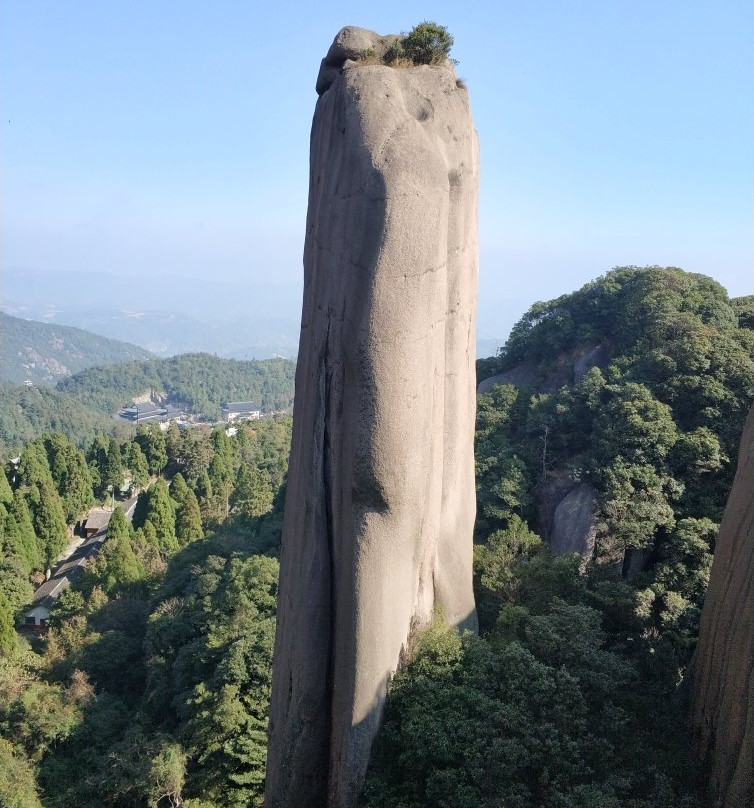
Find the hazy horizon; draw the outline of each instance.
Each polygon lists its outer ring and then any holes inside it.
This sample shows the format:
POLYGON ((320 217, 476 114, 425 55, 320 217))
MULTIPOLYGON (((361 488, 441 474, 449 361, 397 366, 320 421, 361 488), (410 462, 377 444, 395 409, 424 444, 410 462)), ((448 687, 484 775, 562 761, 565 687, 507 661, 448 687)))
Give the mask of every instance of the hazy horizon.
MULTIPOLYGON (((82 2, 54 5, 10 0, 2 10, 4 212, 2 269, 26 268, 37 273, 100 273, 118 278, 172 278, 189 286, 192 281, 264 291, 286 319, 299 317, 308 172, 308 141, 319 61, 340 26, 355 23, 385 33, 406 30, 428 16, 447 26, 454 36, 459 75, 467 81, 481 145, 479 336, 503 341, 511 325, 535 301, 556 298, 620 265, 671 265, 713 276, 734 296, 752 293, 752 212, 752 8, 741 0, 715 6, 704 2, 547 4, 460 7, 451 3, 334 4, 318 9, 270 7, 259 10, 239 1, 211 7, 201 3, 111 5, 82 2)), ((226 304, 242 311, 244 301, 229 293, 226 304)), ((259 316, 249 300, 249 317, 259 316)))

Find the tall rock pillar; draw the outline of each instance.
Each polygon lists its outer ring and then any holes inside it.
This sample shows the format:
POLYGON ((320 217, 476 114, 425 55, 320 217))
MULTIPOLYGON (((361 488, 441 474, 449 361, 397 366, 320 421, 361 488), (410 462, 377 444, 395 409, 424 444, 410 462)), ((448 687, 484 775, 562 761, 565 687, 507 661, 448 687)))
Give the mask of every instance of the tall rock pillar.
POLYGON ((737 472, 721 525, 701 620, 699 641, 691 674, 691 705, 690 718, 693 737, 708 780, 710 804, 718 808, 741 808, 754 805, 754 406, 747 420, 740 447, 737 472))
POLYGON ((271 709, 266 800, 267 808, 349 808, 357 802, 390 678, 410 652, 413 640, 439 607, 447 623, 474 629, 476 622, 472 590, 472 532, 475 510, 473 441, 475 410, 475 304, 477 280, 478 147, 466 90, 450 65, 395 68, 374 62, 390 40, 356 27, 340 31, 323 63, 311 136, 310 185, 304 262, 305 280, 292 444, 285 511, 271 709))

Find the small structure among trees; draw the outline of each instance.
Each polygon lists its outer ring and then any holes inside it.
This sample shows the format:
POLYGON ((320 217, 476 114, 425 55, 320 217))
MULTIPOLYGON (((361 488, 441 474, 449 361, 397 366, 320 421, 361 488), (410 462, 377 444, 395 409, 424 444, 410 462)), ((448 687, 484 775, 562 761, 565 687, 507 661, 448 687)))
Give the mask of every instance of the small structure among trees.
POLYGON ((261 407, 259 402, 229 402, 222 404, 222 414, 224 419, 228 422, 239 420, 258 420, 261 416, 261 407))

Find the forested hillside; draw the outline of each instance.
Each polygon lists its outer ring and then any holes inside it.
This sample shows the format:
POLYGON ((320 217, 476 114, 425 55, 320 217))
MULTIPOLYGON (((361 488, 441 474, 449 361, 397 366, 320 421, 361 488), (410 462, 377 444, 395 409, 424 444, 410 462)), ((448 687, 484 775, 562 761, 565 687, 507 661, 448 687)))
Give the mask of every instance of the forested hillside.
POLYGON ((279 359, 242 361, 221 358, 207 354, 185 354, 167 359, 157 359, 89 369, 58 383, 58 389, 70 395, 82 403, 105 414, 111 414, 146 391, 184 405, 194 412, 210 417, 219 417, 221 403, 225 401, 259 401, 265 410, 279 410, 289 406, 293 396, 295 364, 289 360, 279 359))
POLYGON ((151 355, 148 351, 131 344, 99 336, 78 328, 21 319, 0 312, 0 381, 20 384, 27 380, 37 384, 53 385, 60 379, 96 365, 109 365, 136 360, 148 359, 151 355))
MULTIPOLYGON (((571 295, 533 306, 518 325, 500 356, 481 362, 480 377, 501 381, 479 396, 476 446, 478 509, 474 581, 481 633, 459 637, 438 615, 407 666, 393 680, 362 803, 383 808, 699 808, 697 771, 687 746, 681 678, 696 643, 698 622, 743 418, 754 395, 752 298, 732 301, 713 280, 674 269, 627 268, 611 272, 571 295), (557 503, 584 485, 594 492, 589 552, 556 554, 549 548, 557 503)), ((290 419, 256 421, 229 438, 222 429, 141 428, 130 441, 95 438, 81 454, 58 436, 43 437, 24 449, 19 469, 0 481, 4 532, 0 603, 0 802, 11 793, 18 808, 94 808, 104 802, 117 808, 174 805, 190 808, 261 806, 278 556, 290 419), (41 503, 57 501, 66 519, 125 475, 148 489, 138 503, 132 527, 115 517, 100 557, 61 599, 49 632, 33 649, 12 631, 13 618, 29 593, 28 574, 40 568, 59 546, 60 518, 41 503)))
POLYGON ((46 432, 60 432, 81 449, 89 444, 96 434, 115 435, 124 439, 132 427, 122 422, 118 423, 106 415, 83 405, 78 400, 67 394, 48 387, 31 387, 0 383, 0 452, 19 452, 23 446, 46 432))
POLYGON ((180 804, 197 808, 258 805, 263 777, 278 565, 270 550, 279 544, 283 484, 290 439, 290 417, 243 425, 229 438, 224 430, 141 427, 130 442, 97 437, 84 455, 58 435, 46 435, 25 447, 18 467, 0 480, 0 805, 27 808, 46 806, 136 806, 180 804), (45 568, 66 543, 66 525, 125 478, 143 488, 131 526, 117 506, 100 555, 61 597, 38 654, 13 632, 13 621, 32 594, 28 576, 45 568))

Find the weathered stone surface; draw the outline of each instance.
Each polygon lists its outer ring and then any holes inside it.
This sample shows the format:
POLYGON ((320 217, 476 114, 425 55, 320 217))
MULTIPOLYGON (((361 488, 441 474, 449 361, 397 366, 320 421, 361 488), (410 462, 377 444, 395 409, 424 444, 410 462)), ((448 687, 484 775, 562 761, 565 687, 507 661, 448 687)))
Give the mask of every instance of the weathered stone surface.
POLYGON ((610 359, 610 352, 609 348, 606 344, 602 343, 593 347, 588 347, 574 357, 572 369, 573 369, 574 383, 578 383, 589 371, 593 367, 597 367, 602 368, 606 367, 610 359))
POLYGON ((549 546, 554 554, 579 553, 585 562, 593 557, 596 533, 595 520, 597 494, 592 485, 581 483, 568 493, 557 506, 553 515, 548 537, 549 546))
POLYGON ((380 40, 379 35, 370 30, 354 26, 346 26, 339 31, 329 49, 325 58, 326 63, 330 65, 342 65, 345 60, 349 59, 356 60, 369 51, 373 51, 380 40))
POLYGON ((754 805, 754 408, 751 408, 740 446, 737 472, 725 512, 716 546, 709 586, 701 618, 700 636, 691 676, 690 724, 700 759, 708 775, 710 804, 718 808, 738 808, 754 805))
POLYGON ((326 91, 348 61, 356 62, 366 60, 379 60, 384 56, 388 48, 401 37, 397 35, 381 36, 373 31, 355 26, 345 26, 337 35, 321 64, 316 86, 316 92, 320 95, 326 91))
POLYGON ((494 386, 499 385, 511 384, 517 387, 537 387, 541 379, 541 373, 533 363, 526 362, 522 362, 509 370, 483 380, 477 385, 477 393, 482 394, 490 392, 494 386))
POLYGON ((604 368, 610 361, 610 348, 606 343, 595 345, 581 346, 571 351, 554 357, 553 361, 545 366, 541 363, 530 361, 523 361, 500 374, 484 379, 478 384, 477 393, 488 393, 494 385, 509 384, 520 387, 526 387, 537 393, 554 393, 563 386, 578 383, 592 367, 604 368))
POLYGON ((356 804, 389 681, 437 605, 449 624, 475 627, 472 585, 472 532, 475 513, 474 466, 474 319, 477 267, 478 148, 466 91, 458 87, 452 66, 399 69, 363 63, 343 69, 318 99, 311 137, 310 193, 304 256, 305 284, 291 453, 285 514, 271 712, 266 804, 270 808, 345 808, 356 804))

